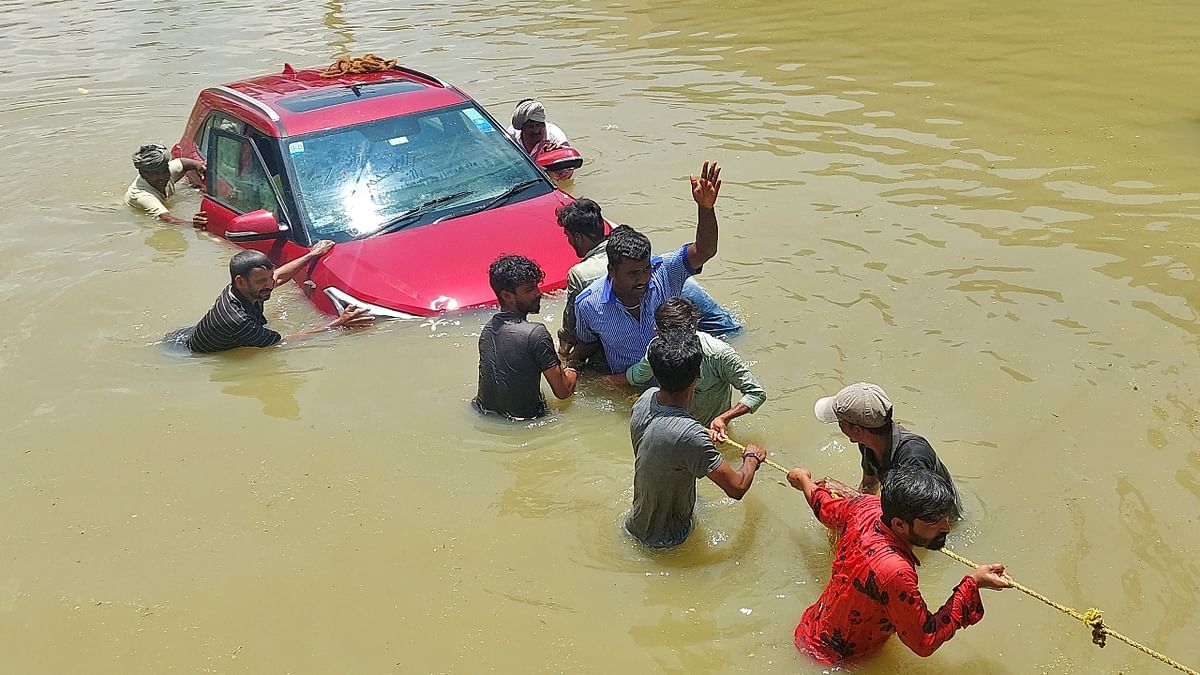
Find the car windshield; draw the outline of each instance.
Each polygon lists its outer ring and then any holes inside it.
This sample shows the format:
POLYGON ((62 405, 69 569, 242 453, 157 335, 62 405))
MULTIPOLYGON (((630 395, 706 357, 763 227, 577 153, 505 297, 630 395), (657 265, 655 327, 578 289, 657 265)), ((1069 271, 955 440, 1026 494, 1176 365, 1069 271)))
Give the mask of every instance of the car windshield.
MULTIPOLYGON (((512 142, 471 103, 285 139, 283 145, 294 171, 298 200, 307 217, 314 239, 346 240, 366 237, 379 231, 413 226, 450 216, 461 207, 492 200, 518 185, 540 179, 540 173, 512 142)), ((543 191, 530 190, 513 197, 516 201, 550 191, 548 183, 543 191)))

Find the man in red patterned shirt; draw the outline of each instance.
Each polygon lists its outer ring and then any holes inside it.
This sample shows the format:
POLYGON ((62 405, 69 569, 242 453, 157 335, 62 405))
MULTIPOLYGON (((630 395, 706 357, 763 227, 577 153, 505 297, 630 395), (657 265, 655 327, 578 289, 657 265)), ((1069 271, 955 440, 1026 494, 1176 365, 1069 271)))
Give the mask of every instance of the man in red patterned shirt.
POLYGON ((1001 589, 1010 587, 1001 564, 982 565, 963 578, 942 607, 931 614, 919 591, 916 567, 920 563, 911 549, 914 545, 936 550, 944 545, 955 503, 954 491, 938 474, 920 467, 897 467, 884 478, 881 497, 867 494, 834 495, 824 482, 814 483, 808 470, 798 467, 787 474, 790 484, 802 492, 820 522, 841 535, 836 548, 831 580, 817 602, 805 611, 794 635, 796 647, 824 664, 834 664, 859 658, 879 650, 894 632, 908 648, 922 657, 929 656, 958 630, 977 623, 984 614, 979 588, 1001 589))

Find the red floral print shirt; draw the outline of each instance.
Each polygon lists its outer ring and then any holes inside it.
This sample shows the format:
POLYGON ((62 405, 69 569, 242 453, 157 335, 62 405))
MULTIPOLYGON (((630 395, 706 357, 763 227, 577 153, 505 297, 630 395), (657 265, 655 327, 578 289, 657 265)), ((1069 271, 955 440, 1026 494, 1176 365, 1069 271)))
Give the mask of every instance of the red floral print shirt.
POLYGON ((838 499, 825 487, 818 487, 813 493, 810 505, 820 522, 842 535, 835 550, 831 580, 816 603, 805 610, 794 636, 796 647, 824 664, 832 664, 857 658, 876 652, 895 632, 913 652, 923 657, 930 655, 959 629, 975 624, 982 618, 984 611, 977 584, 970 576, 964 577, 941 608, 931 614, 919 591, 916 565, 920 565, 909 544, 882 523, 880 499, 872 494, 838 499))

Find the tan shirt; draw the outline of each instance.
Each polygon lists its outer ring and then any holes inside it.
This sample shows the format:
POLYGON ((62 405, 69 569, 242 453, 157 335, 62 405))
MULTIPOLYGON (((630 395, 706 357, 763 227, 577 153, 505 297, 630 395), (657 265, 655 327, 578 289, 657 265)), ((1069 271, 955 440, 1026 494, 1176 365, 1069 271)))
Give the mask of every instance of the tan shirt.
POLYGON ((157 190, 139 175, 128 188, 123 201, 127 206, 144 211, 156 217, 170 212, 166 203, 175 193, 175 183, 184 176, 184 167, 181 159, 172 159, 168 164, 170 175, 165 194, 157 190))

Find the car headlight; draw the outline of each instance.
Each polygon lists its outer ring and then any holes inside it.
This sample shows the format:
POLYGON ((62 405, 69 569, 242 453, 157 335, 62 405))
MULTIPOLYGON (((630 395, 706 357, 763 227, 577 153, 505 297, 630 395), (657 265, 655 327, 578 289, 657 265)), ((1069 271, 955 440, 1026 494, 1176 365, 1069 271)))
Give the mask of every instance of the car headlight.
POLYGON ((352 305, 356 307, 366 309, 370 315, 378 318, 397 319, 412 319, 420 317, 365 302, 354 297, 335 287, 330 286, 324 289, 325 294, 329 297, 338 313, 343 312, 347 307, 352 305))

